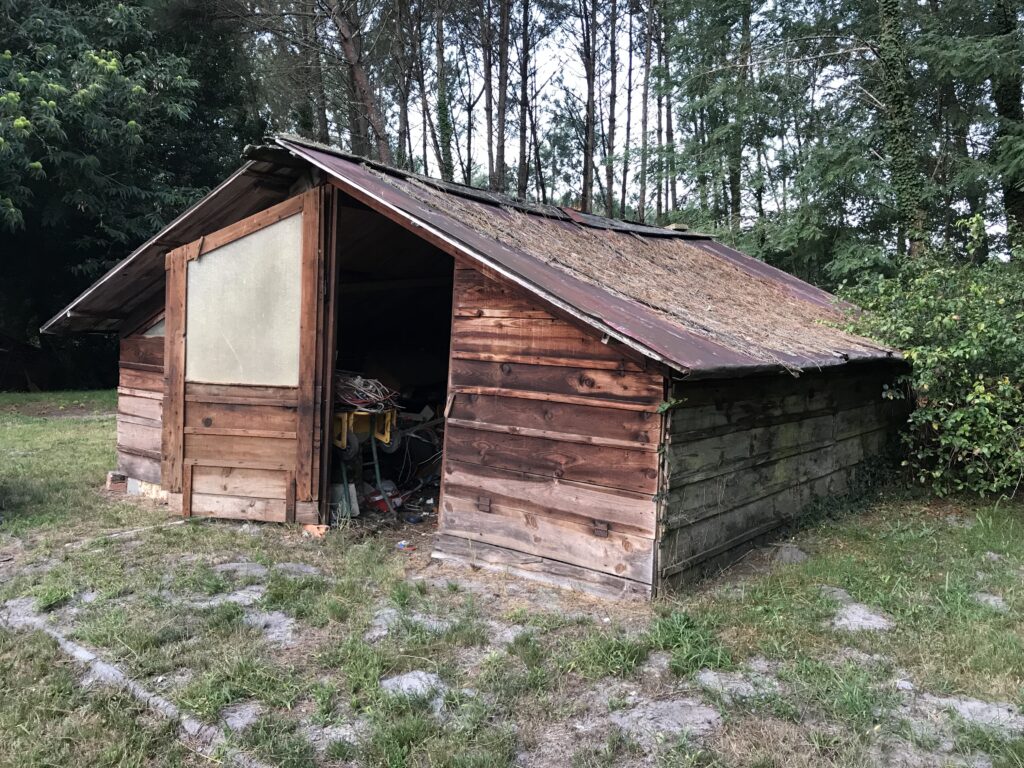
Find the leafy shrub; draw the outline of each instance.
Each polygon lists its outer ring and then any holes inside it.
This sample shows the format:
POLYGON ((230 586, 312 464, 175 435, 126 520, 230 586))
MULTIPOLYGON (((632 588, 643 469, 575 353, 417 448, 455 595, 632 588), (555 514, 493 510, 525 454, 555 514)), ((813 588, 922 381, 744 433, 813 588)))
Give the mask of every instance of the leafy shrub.
POLYGON ((852 322, 852 330, 901 349, 914 366, 907 382, 917 407, 909 416, 904 463, 919 482, 941 495, 957 492, 1013 495, 1021 488, 1024 471, 1024 266, 1018 262, 959 263, 941 254, 933 253, 904 261, 892 276, 874 276, 842 292, 866 311, 852 322))

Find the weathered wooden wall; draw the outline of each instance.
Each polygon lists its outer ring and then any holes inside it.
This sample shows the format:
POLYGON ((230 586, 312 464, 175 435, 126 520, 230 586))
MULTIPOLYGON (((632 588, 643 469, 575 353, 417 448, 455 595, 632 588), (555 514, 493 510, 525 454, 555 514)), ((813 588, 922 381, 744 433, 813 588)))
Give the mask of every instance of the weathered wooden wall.
POLYGON ((454 281, 449 406, 446 430, 438 554, 509 569, 534 578, 608 594, 649 595, 652 581, 662 417, 656 412, 665 395, 663 374, 629 358, 591 332, 550 314, 528 296, 472 269, 456 268, 454 281))
POLYGON ((866 460, 879 456, 893 436, 895 423, 904 410, 903 402, 883 399, 883 385, 891 384, 897 373, 892 366, 850 366, 834 372, 805 373, 797 379, 786 375, 675 384, 671 396, 678 403, 668 413, 664 455, 661 524, 658 569, 662 585, 684 581, 741 553, 743 545, 792 520, 816 498, 844 495, 866 460))
POLYGON ((159 485, 161 481, 161 436, 164 381, 164 338, 131 335, 121 339, 120 348, 117 424, 117 470, 128 477, 159 485))

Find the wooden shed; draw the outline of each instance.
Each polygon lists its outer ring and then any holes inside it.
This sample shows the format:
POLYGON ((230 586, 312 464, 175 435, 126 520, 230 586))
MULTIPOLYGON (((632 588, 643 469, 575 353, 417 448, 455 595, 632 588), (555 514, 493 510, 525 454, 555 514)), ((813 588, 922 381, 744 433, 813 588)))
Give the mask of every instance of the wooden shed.
POLYGON ((789 522, 817 498, 843 494, 867 461, 881 455, 901 416, 900 404, 882 396, 905 365, 896 352, 837 329, 842 312, 835 297, 704 236, 606 219, 566 208, 530 203, 397 170, 292 137, 280 137, 273 145, 247 150, 247 162, 221 185, 115 267, 43 327, 45 333, 119 333, 121 348, 117 443, 119 470, 135 482, 161 488, 184 515, 314 523, 328 520, 334 370, 383 370, 403 384, 434 392, 444 424, 436 555, 607 595, 645 597, 738 554, 752 541, 789 522))

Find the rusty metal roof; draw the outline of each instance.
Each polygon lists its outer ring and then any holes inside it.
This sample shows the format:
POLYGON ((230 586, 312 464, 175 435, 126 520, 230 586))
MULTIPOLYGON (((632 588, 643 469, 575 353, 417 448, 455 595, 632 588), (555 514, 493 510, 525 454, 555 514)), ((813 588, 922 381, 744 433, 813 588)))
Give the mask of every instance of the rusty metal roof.
MULTIPOLYGON (((766 371, 798 371, 829 367, 853 361, 899 358, 895 351, 838 329, 844 309, 832 295, 700 234, 621 221, 512 198, 391 168, 294 137, 280 137, 275 141, 284 150, 323 171, 344 192, 458 258, 486 267, 605 335, 694 379, 766 371)), ((245 167, 196 208, 130 256, 45 326, 44 331, 112 330, 116 320, 103 325, 88 319, 116 307, 132 280, 121 277, 124 270, 141 261, 149 265, 150 279, 163 279, 163 251, 227 224, 210 201, 230 187, 232 221, 242 210, 270 204, 266 199, 244 205, 255 189, 245 186, 245 167)))

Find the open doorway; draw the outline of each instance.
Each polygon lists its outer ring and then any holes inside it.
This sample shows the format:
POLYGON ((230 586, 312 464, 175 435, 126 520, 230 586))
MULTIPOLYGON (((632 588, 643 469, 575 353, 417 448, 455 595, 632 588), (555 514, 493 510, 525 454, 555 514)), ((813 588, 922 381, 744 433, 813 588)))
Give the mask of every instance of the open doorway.
POLYGON ((345 518, 373 512, 389 514, 410 523, 434 516, 438 499, 443 439, 443 413, 447 394, 453 277, 453 258, 377 213, 341 196, 337 224, 338 253, 333 413, 329 426, 330 459, 329 518, 333 525, 345 518))

